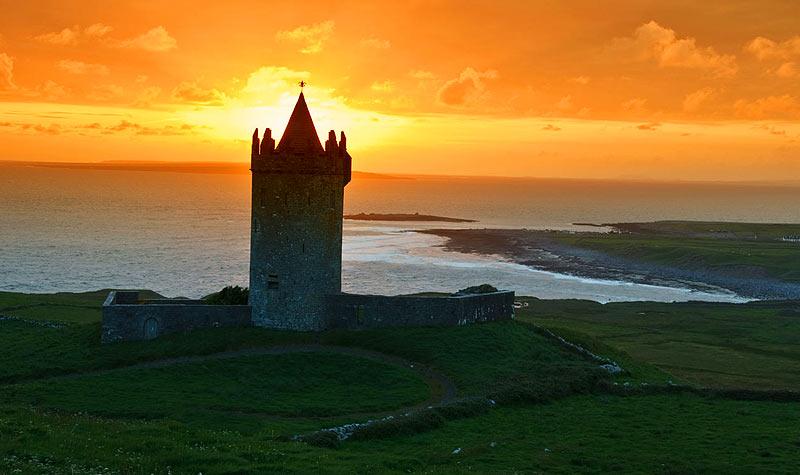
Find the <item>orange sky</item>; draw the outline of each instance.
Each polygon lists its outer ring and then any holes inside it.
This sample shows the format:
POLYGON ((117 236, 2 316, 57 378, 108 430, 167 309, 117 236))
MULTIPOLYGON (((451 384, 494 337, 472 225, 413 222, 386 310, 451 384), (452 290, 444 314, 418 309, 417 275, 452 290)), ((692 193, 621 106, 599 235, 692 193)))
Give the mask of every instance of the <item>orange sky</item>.
POLYGON ((299 79, 310 83, 305 93, 319 132, 345 129, 355 169, 373 172, 703 180, 800 180, 800 1, 512 1, 296 2, 26 1, 0 1, 0 159, 63 161, 139 160, 248 161, 251 129, 269 127, 280 135, 296 98, 299 79))

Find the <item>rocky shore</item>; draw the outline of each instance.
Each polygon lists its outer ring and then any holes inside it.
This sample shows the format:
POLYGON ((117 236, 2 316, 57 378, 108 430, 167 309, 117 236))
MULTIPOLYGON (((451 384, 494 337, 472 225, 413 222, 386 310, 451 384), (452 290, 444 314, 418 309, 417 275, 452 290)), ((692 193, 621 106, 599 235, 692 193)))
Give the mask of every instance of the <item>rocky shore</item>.
POLYGON ((689 288, 705 291, 729 290, 743 297, 754 299, 800 299, 800 284, 781 281, 767 276, 759 269, 745 267, 729 268, 724 270, 711 268, 698 269, 654 264, 565 244, 557 239, 558 232, 515 229, 434 229, 416 231, 448 238, 443 247, 450 251, 487 255, 497 255, 514 262, 541 270, 589 278, 624 281, 645 284, 689 288))

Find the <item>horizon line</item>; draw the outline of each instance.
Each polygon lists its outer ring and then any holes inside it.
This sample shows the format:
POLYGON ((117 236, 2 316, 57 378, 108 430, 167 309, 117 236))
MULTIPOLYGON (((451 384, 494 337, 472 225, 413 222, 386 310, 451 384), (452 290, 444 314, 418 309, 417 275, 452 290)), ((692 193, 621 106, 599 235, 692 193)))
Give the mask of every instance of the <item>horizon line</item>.
MULTIPOLYGON (((242 161, 177 161, 155 160, 106 160, 85 162, 0 159, 0 165, 23 165, 53 168, 69 168, 100 169, 126 171, 159 171, 181 173, 231 174, 243 174, 250 170, 250 163, 242 161), (227 172, 222 170, 226 168, 232 169, 227 172)), ((723 180, 701 179, 665 179, 642 177, 582 177, 566 176, 494 175, 447 174, 378 172, 362 170, 353 170, 353 174, 358 174, 365 178, 388 179, 433 178, 474 179, 547 180, 638 183, 691 184, 792 186, 800 186, 800 180, 723 180)))

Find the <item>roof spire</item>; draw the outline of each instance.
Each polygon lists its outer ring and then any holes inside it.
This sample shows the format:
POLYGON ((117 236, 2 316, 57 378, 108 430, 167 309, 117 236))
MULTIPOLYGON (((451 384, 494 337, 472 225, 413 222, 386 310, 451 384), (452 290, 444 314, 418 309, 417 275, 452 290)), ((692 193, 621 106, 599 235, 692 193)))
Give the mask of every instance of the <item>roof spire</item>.
MULTIPOLYGON (((323 153, 323 149, 316 131, 302 91, 301 91, 296 104, 276 150, 277 152, 306 153, 323 153)), ((301 80, 301 88, 306 85, 301 80)))

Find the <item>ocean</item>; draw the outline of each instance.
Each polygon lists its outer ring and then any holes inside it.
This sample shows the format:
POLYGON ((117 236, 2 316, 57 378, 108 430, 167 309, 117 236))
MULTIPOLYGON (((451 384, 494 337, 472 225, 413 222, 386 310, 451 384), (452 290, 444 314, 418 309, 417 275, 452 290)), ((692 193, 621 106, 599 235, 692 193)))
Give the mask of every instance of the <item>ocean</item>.
MULTIPOLYGON (((358 175, 345 189, 345 212, 418 213, 474 219, 476 223, 416 223, 345 221, 343 251, 343 291, 363 293, 402 294, 426 291, 452 291, 482 282, 540 298, 583 298, 602 302, 636 300, 675 301, 695 300, 740 301, 740 297, 727 291, 701 292, 689 289, 580 278, 540 271, 495 257, 443 251, 444 238, 412 232, 417 229, 451 227, 491 227, 577 230, 586 228, 573 223, 601 223, 676 219, 800 223, 800 187, 755 185, 626 182, 550 179, 441 177, 364 178, 358 175)), ((201 297, 226 285, 248 285, 250 178, 248 174, 205 174, 158 171, 98 170, 0 164, 0 290, 26 292, 84 291, 105 288, 148 288, 169 296, 201 297)))

